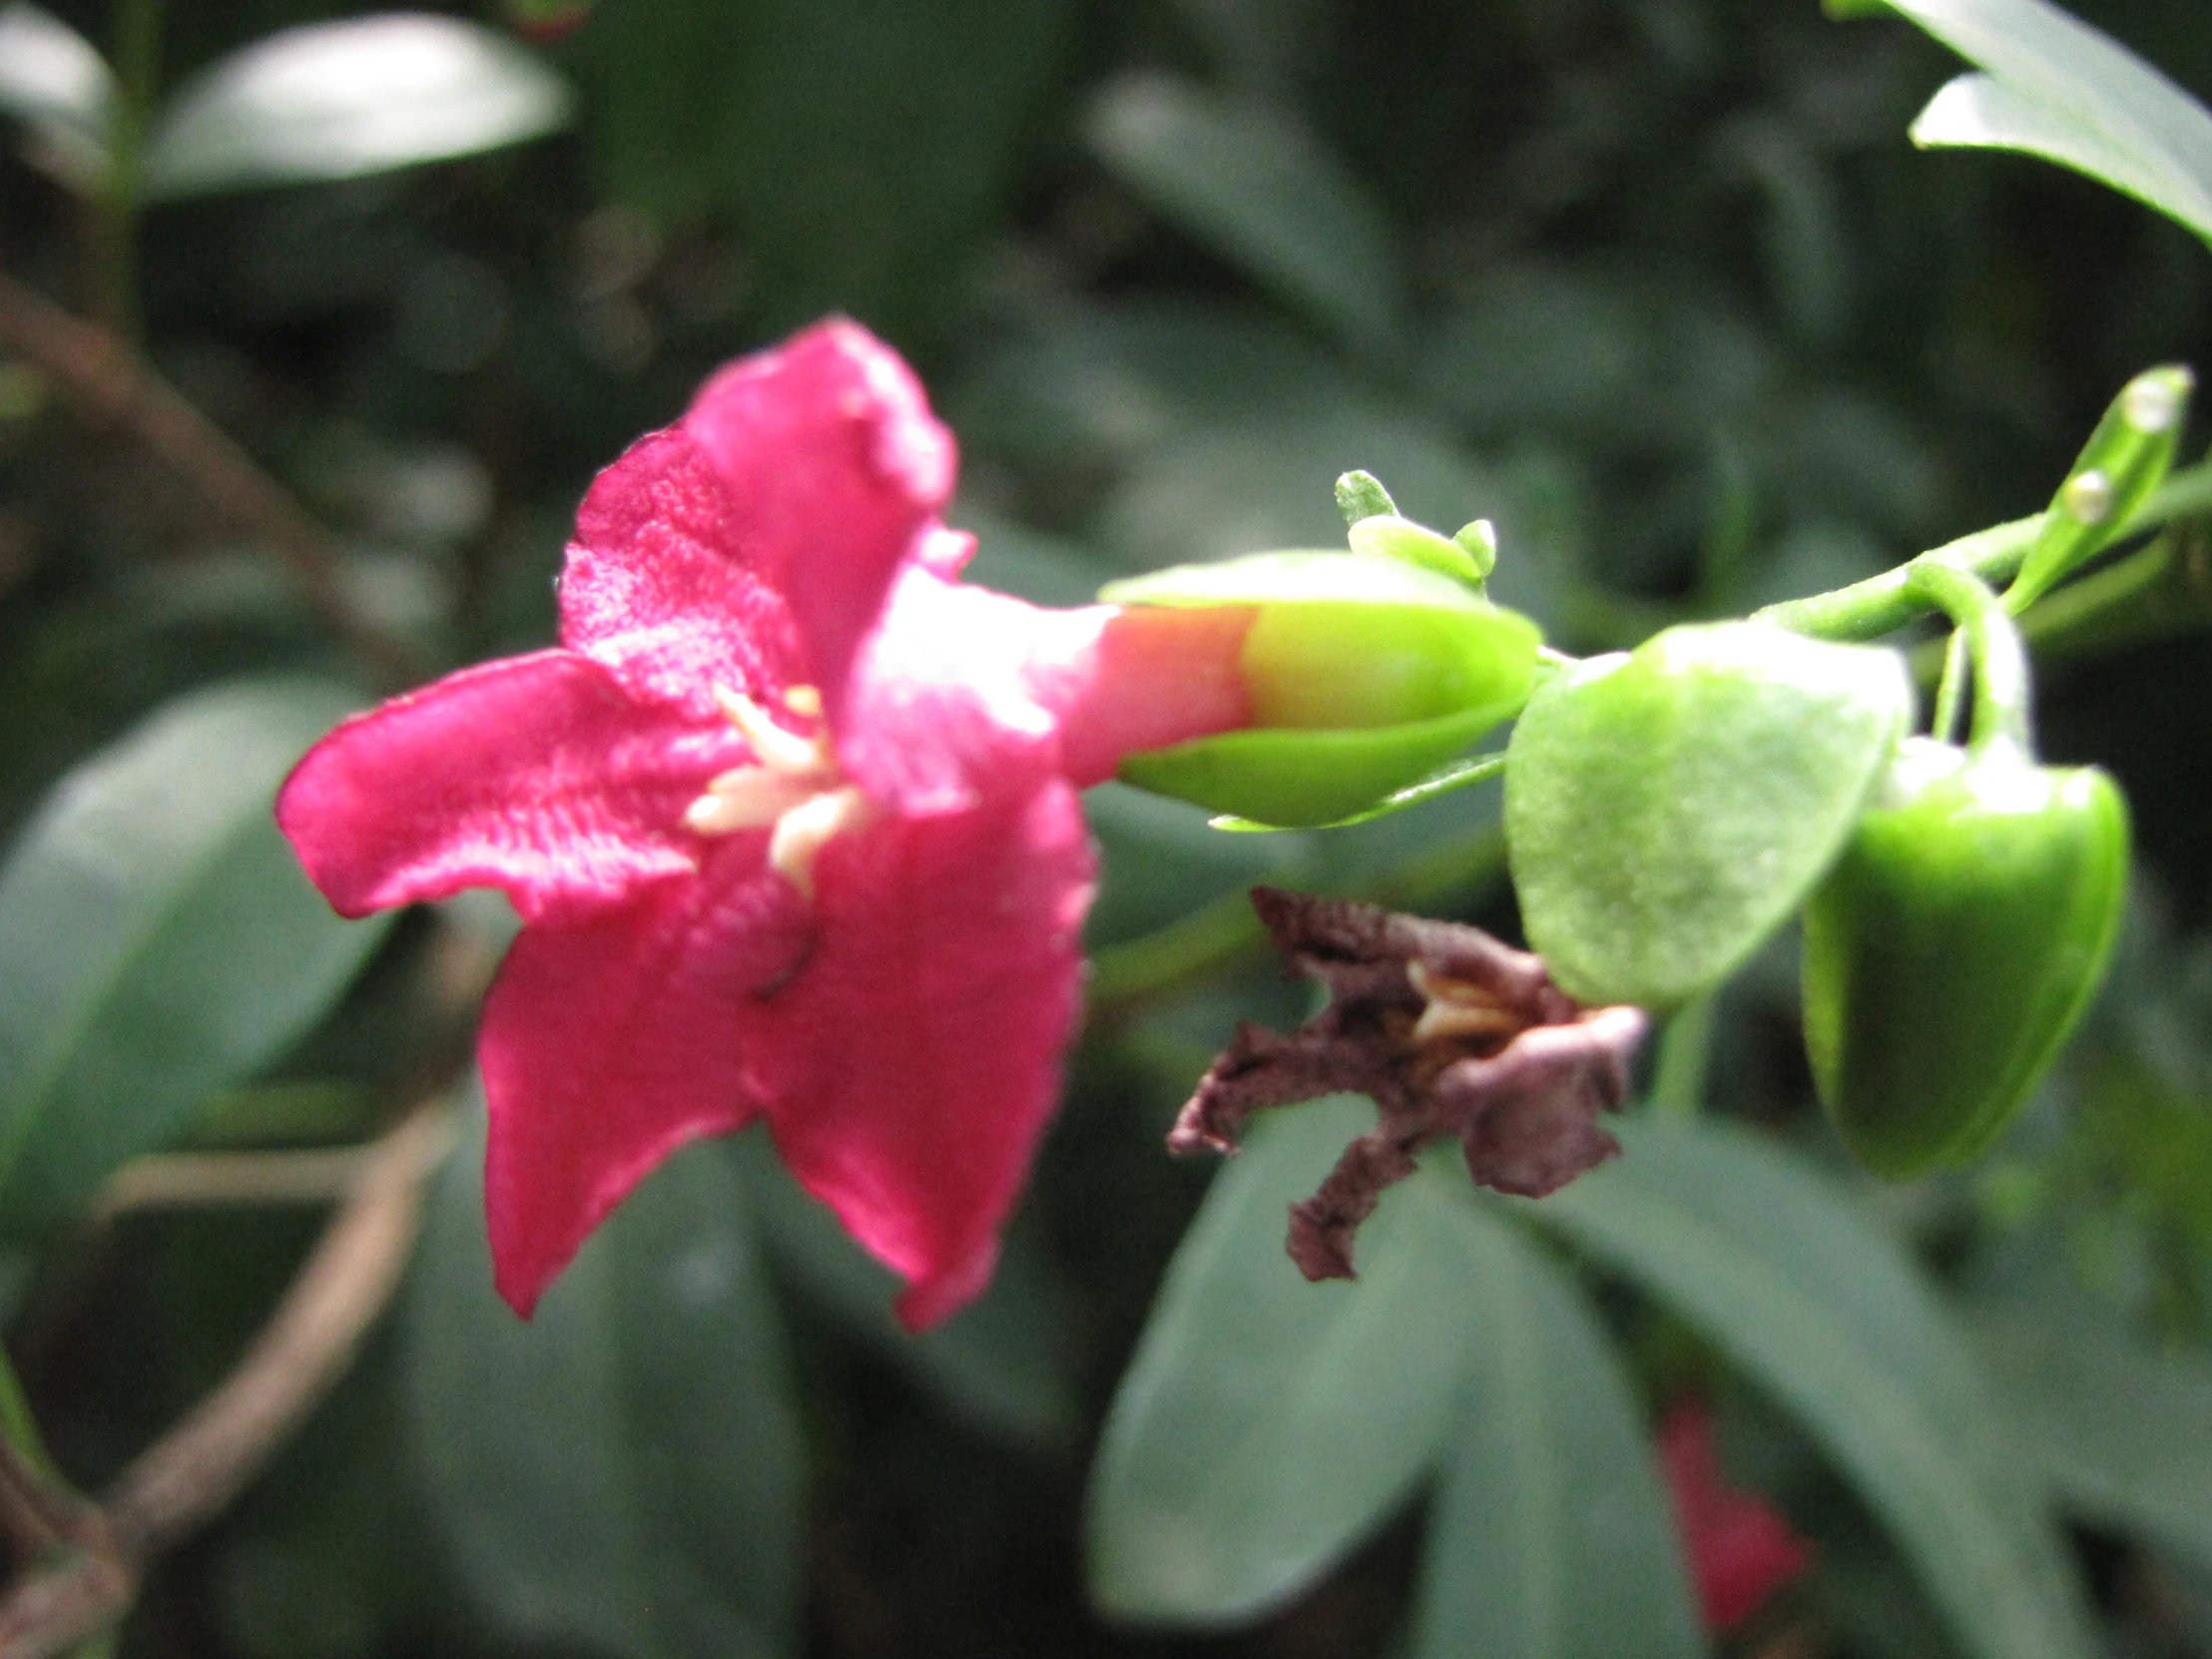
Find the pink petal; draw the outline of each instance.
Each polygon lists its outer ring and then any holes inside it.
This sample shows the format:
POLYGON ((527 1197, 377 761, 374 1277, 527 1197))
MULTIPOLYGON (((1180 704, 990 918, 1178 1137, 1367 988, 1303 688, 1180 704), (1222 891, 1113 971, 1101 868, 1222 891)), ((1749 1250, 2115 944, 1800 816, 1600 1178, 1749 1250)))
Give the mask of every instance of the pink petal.
POLYGON ((902 562, 949 556, 949 548, 933 540, 937 513, 951 494, 955 462, 951 435, 930 413, 922 390, 899 357, 858 325, 840 320, 817 325, 778 348, 732 363, 703 386, 682 424, 726 486, 728 542, 724 548, 788 601, 814 680, 837 719, 853 654, 875 623, 902 562))
POLYGON ((980 587, 945 582, 922 568, 910 568, 894 585, 881 625, 871 634, 854 663, 846 708, 836 726, 838 758, 852 778, 876 801, 908 815, 963 811, 991 795, 1026 795, 1058 768, 1057 717, 1039 701, 1029 668, 1042 640, 1071 634, 1090 639, 1100 624, 1096 612, 1048 612, 980 587))
POLYGON ((485 1005, 478 1050, 490 1112, 486 1199, 496 1283, 501 1295, 524 1316, 597 1224, 668 1154, 693 1138, 740 1129, 762 1109, 745 1066, 764 1003, 805 958, 815 923, 790 885, 763 867, 764 834, 755 831, 716 843, 701 879, 657 885, 628 906, 581 921, 527 928, 512 947, 485 1005))
POLYGON ((1055 780, 1024 799, 996 801, 957 816, 884 822, 827 844, 816 869, 821 941, 801 974, 769 1006, 758 1068, 774 1133, 788 1165, 865 1247, 911 1282, 897 1309, 909 1329, 921 1329, 955 1311, 980 1291, 996 1258, 997 1238, 1058 1095, 1061 1057, 1077 1015, 1080 973, 1078 930, 1091 893, 1094 862, 1074 792, 1055 780))
POLYGON ((624 901, 640 884, 691 872, 702 841, 681 825, 684 811, 714 774, 747 753, 724 723, 703 730, 669 708, 637 704, 600 665, 559 650, 473 667, 344 722, 304 756, 278 795, 276 817, 310 876, 336 909, 349 916, 485 885, 504 888, 526 919, 624 901))
POLYGON ((1061 768, 1070 781, 1084 788, 1112 777, 1125 755, 1245 728, 1253 714, 1241 667, 1241 653, 1258 610, 1242 606, 1098 608, 1054 615, 1060 625, 1033 648, 1030 676, 1060 722, 1061 768))
POLYGON ((790 610, 765 571, 739 556, 750 536, 719 473, 685 430, 679 426, 642 438, 598 476, 579 510, 577 532, 560 582, 561 638, 568 647, 608 664, 629 686, 718 720, 712 687, 719 682, 768 703, 807 672, 790 610))
POLYGON ((1801 1576, 1811 1566, 1811 1547, 1758 1495, 1726 1484, 1714 1445, 1711 1408, 1700 1399, 1684 1399, 1669 1409, 1660 1430, 1660 1454, 1707 1629, 1728 1633, 1747 1621, 1772 1592, 1801 1576))

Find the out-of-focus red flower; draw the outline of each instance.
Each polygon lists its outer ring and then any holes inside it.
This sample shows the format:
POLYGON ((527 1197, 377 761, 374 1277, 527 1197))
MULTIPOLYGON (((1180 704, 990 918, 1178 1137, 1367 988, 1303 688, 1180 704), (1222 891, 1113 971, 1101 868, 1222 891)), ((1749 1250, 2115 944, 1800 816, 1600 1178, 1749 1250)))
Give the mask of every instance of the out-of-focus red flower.
POLYGON ((583 504, 560 586, 560 648, 470 668, 345 723, 306 756, 279 796, 278 821, 322 892, 347 915, 489 885, 506 892, 525 921, 483 1009, 479 1054, 490 1108, 487 1205, 497 1288, 524 1315, 598 1222, 675 1147, 765 1117, 790 1168, 866 1248, 909 1281, 898 1312, 915 1329, 957 1310, 987 1283, 1001 1227, 1053 1104, 1079 997, 1078 925, 1093 889, 1093 860, 1075 791, 1109 776, 1123 753, 1240 727, 1251 715, 1236 663, 1249 611, 1041 610, 954 580, 973 543, 938 520, 954 483, 954 447, 899 358, 853 323, 829 322, 719 372, 676 426, 642 439, 600 476, 583 504))
POLYGON ((1811 1548, 1759 1495, 1726 1485, 1716 1454, 1711 1407, 1702 1399, 1686 1398, 1672 1405, 1663 1419, 1659 1439, 1660 1456, 1691 1567, 1704 1625, 1716 1633, 1730 1632, 1745 1623, 1772 1592, 1802 1575, 1811 1566, 1811 1548))

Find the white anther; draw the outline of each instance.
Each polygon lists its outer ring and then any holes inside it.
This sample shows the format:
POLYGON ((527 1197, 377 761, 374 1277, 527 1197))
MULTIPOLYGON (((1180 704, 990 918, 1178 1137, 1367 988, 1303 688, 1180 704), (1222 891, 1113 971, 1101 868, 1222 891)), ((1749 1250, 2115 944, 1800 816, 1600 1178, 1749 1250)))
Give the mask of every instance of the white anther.
POLYGON ((796 685, 787 689, 784 695, 784 704, 790 712, 805 719, 820 720, 824 713, 824 702, 819 689, 811 685, 796 685))
POLYGON ((2103 471, 2093 468, 2082 472, 2067 481, 2060 490, 2060 501, 2065 511, 2078 522, 2089 525, 2101 523, 2111 511, 2113 491, 2109 480, 2103 471))
POLYGON ((719 707, 751 748, 760 765, 772 771, 792 775, 809 775, 821 773, 827 766, 826 744, 819 738, 803 738, 778 726, 761 706, 747 696, 720 684, 713 689, 719 707))
POLYGON ((2135 430, 2149 434, 2158 434, 2169 430, 2178 420, 2181 401, 2180 390, 2170 376, 2161 373, 2143 375, 2130 382, 2122 393, 2121 404, 2124 421, 2135 430))
POLYGON ((759 766, 745 766, 723 773, 709 783, 706 792, 685 811, 686 826, 701 834, 722 834, 772 826, 790 811, 811 799, 817 793, 805 780, 759 766))
POLYGON ((817 794, 786 812, 777 820, 768 852, 768 864, 786 877, 804 897, 813 897, 813 864, 822 847, 838 832, 861 825, 870 814, 869 804, 859 789, 849 786, 817 794))

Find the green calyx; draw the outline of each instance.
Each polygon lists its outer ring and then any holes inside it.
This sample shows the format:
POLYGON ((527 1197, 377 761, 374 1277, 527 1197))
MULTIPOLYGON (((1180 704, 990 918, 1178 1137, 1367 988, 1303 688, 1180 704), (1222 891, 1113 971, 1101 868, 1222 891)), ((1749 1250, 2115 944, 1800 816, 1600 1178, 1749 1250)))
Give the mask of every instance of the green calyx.
POLYGON ((1254 721, 1244 730, 1128 757, 1118 772, 1124 782, 1272 826, 1312 826, 1344 819, 1427 775, 1523 706, 1533 682, 1540 633, 1529 619, 1491 604, 1463 582, 1414 562, 1350 553, 1290 551, 1167 570, 1108 586, 1100 598, 1122 605, 1251 606, 1257 613, 1239 659, 1254 721))
POLYGON ((1880 1174, 1896 1179, 1976 1155, 1997 1136, 2030 1097, 2098 985, 2118 932, 2128 864, 2129 830, 2124 798, 2101 770, 2037 767, 2007 747, 1972 754, 1925 738, 1906 741, 1877 801, 1807 907, 1804 967, 1805 1033, 1821 1098, 1854 1155, 1880 1174))

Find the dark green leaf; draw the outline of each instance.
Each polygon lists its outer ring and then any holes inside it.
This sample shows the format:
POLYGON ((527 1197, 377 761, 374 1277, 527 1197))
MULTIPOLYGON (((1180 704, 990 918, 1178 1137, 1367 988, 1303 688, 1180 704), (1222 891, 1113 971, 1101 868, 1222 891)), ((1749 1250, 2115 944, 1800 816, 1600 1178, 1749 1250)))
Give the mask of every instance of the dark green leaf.
POLYGON ((205 1100, 264 1066, 328 1006, 381 933, 382 921, 341 922, 306 881, 271 816, 275 789, 300 753, 357 701, 346 689, 323 681, 266 680, 231 683, 178 700, 68 776, 29 825, 0 872, 0 1214, 9 1228, 39 1227, 68 1217, 114 1167, 175 1137, 205 1100))
POLYGON ((803 1465, 783 1340, 753 1227, 745 1181, 725 1146, 690 1147, 662 1167, 591 1238, 525 1324, 493 1295, 482 1209, 480 1135, 440 1172, 418 1263, 402 1302, 403 1374, 417 1472, 464 1595, 503 1638, 628 1659, 752 1659, 790 1652, 796 1630, 803 1465))
POLYGON ((1459 1403, 1479 1302, 1453 1192, 1441 1181, 1412 1180, 1393 1192, 1362 1235, 1360 1280, 1308 1285, 1284 1251, 1287 1203, 1312 1193, 1347 1142, 1373 1125, 1368 1103, 1339 1099, 1270 1115, 1219 1177, 1177 1254, 1113 1408, 1091 1482, 1089 1521, 1092 1595, 1106 1612, 1127 1618, 1226 1624, 1256 1617, 1308 1586, 1382 1521, 1431 1466, 1459 1403))
POLYGON ((841 308, 901 340, 937 326, 969 274, 978 241, 1007 213, 1023 172, 1037 160, 1036 126, 1052 105, 1077 13, 1067 0, 602 0, 572 42, 577 73, 596 95, 588 136, 610 197, 662 220, 734 219, 746 242, 747 285, 763 327, 780 330, 841 308))
POLYGON ((2010 1300, 1976 1311, 1975 1329, 1988 1364, 2002 1385, 2018 1427, 2020 1448, 2037 1462, 2068 1508, 2097 1523, 2140 1533, 2212 1573, 2212 1363, 2201 1354, 2154 1355, 2118 1320, 2079 1295, 2010 1300))
POLYGON ((1461 1207, 1468 1273, 1480 1304, 1468 1404, 1446 1459, 1428 1538, 1416 1608, 1413 1659, 1695 1659, 1704 1652, 1673 1515, 1654 1463, 1649 1432, 1605 1333, 1576 1285, 1470 1193, 1461 1207))
POLYGON ((419 13, 390 13, 285 30, 223 60, 181 89, 157 120, 144 158, 144 193, 148 199, 181 198, 276 184, 353 178, 497 148, 544 135, 564 125, 572 114, 569 90, 537 57, 508 37, 462 20, 419 13))
POLYGON ((1031 1445, 1050 1445, 1071 1435, 1078 1415, 1075 1380, 1058 1284, 1034 1234, 1018 1225, 1008 1232, 990 1285, 978 1302, 918 1337, 901 1328, 891 1311, 900 1280, 861 1251, 828 1208, 812 1198, 784 1171, 764 1133, 745 1136, 730 1149, 745 1169, 768 1243, 803 1295, 806 1307, 837 1321, 930 1391, 953 1413, 988 1432, 1031 1445))
POLYGON ((1741 1131, 1705 1124, 1633 1120, 1616 1126, 1627 1154, 1524 1212, 1561 1230, 1681 1312, 1804 1421, 1909 1553, 1963 1649, 1978 1659, 2086 1659, 2096 1651, 2043 1487, 2018 1456, 2018 1441, 1961 1329, 1893 1239, 1843 1193, 1796 1158, 1741 1131))
POLYGON ((1223 97, 1179 77, 1141 73, 1109 85, 1092 114, 1088 135, 1093 150, 1136 195, 1285 299, 1355 341, 1371 342, 1386 336, 1397 322, 1401 279, 1387 222, 1355 175, 1289 109, 1255 99, 1223 97))

